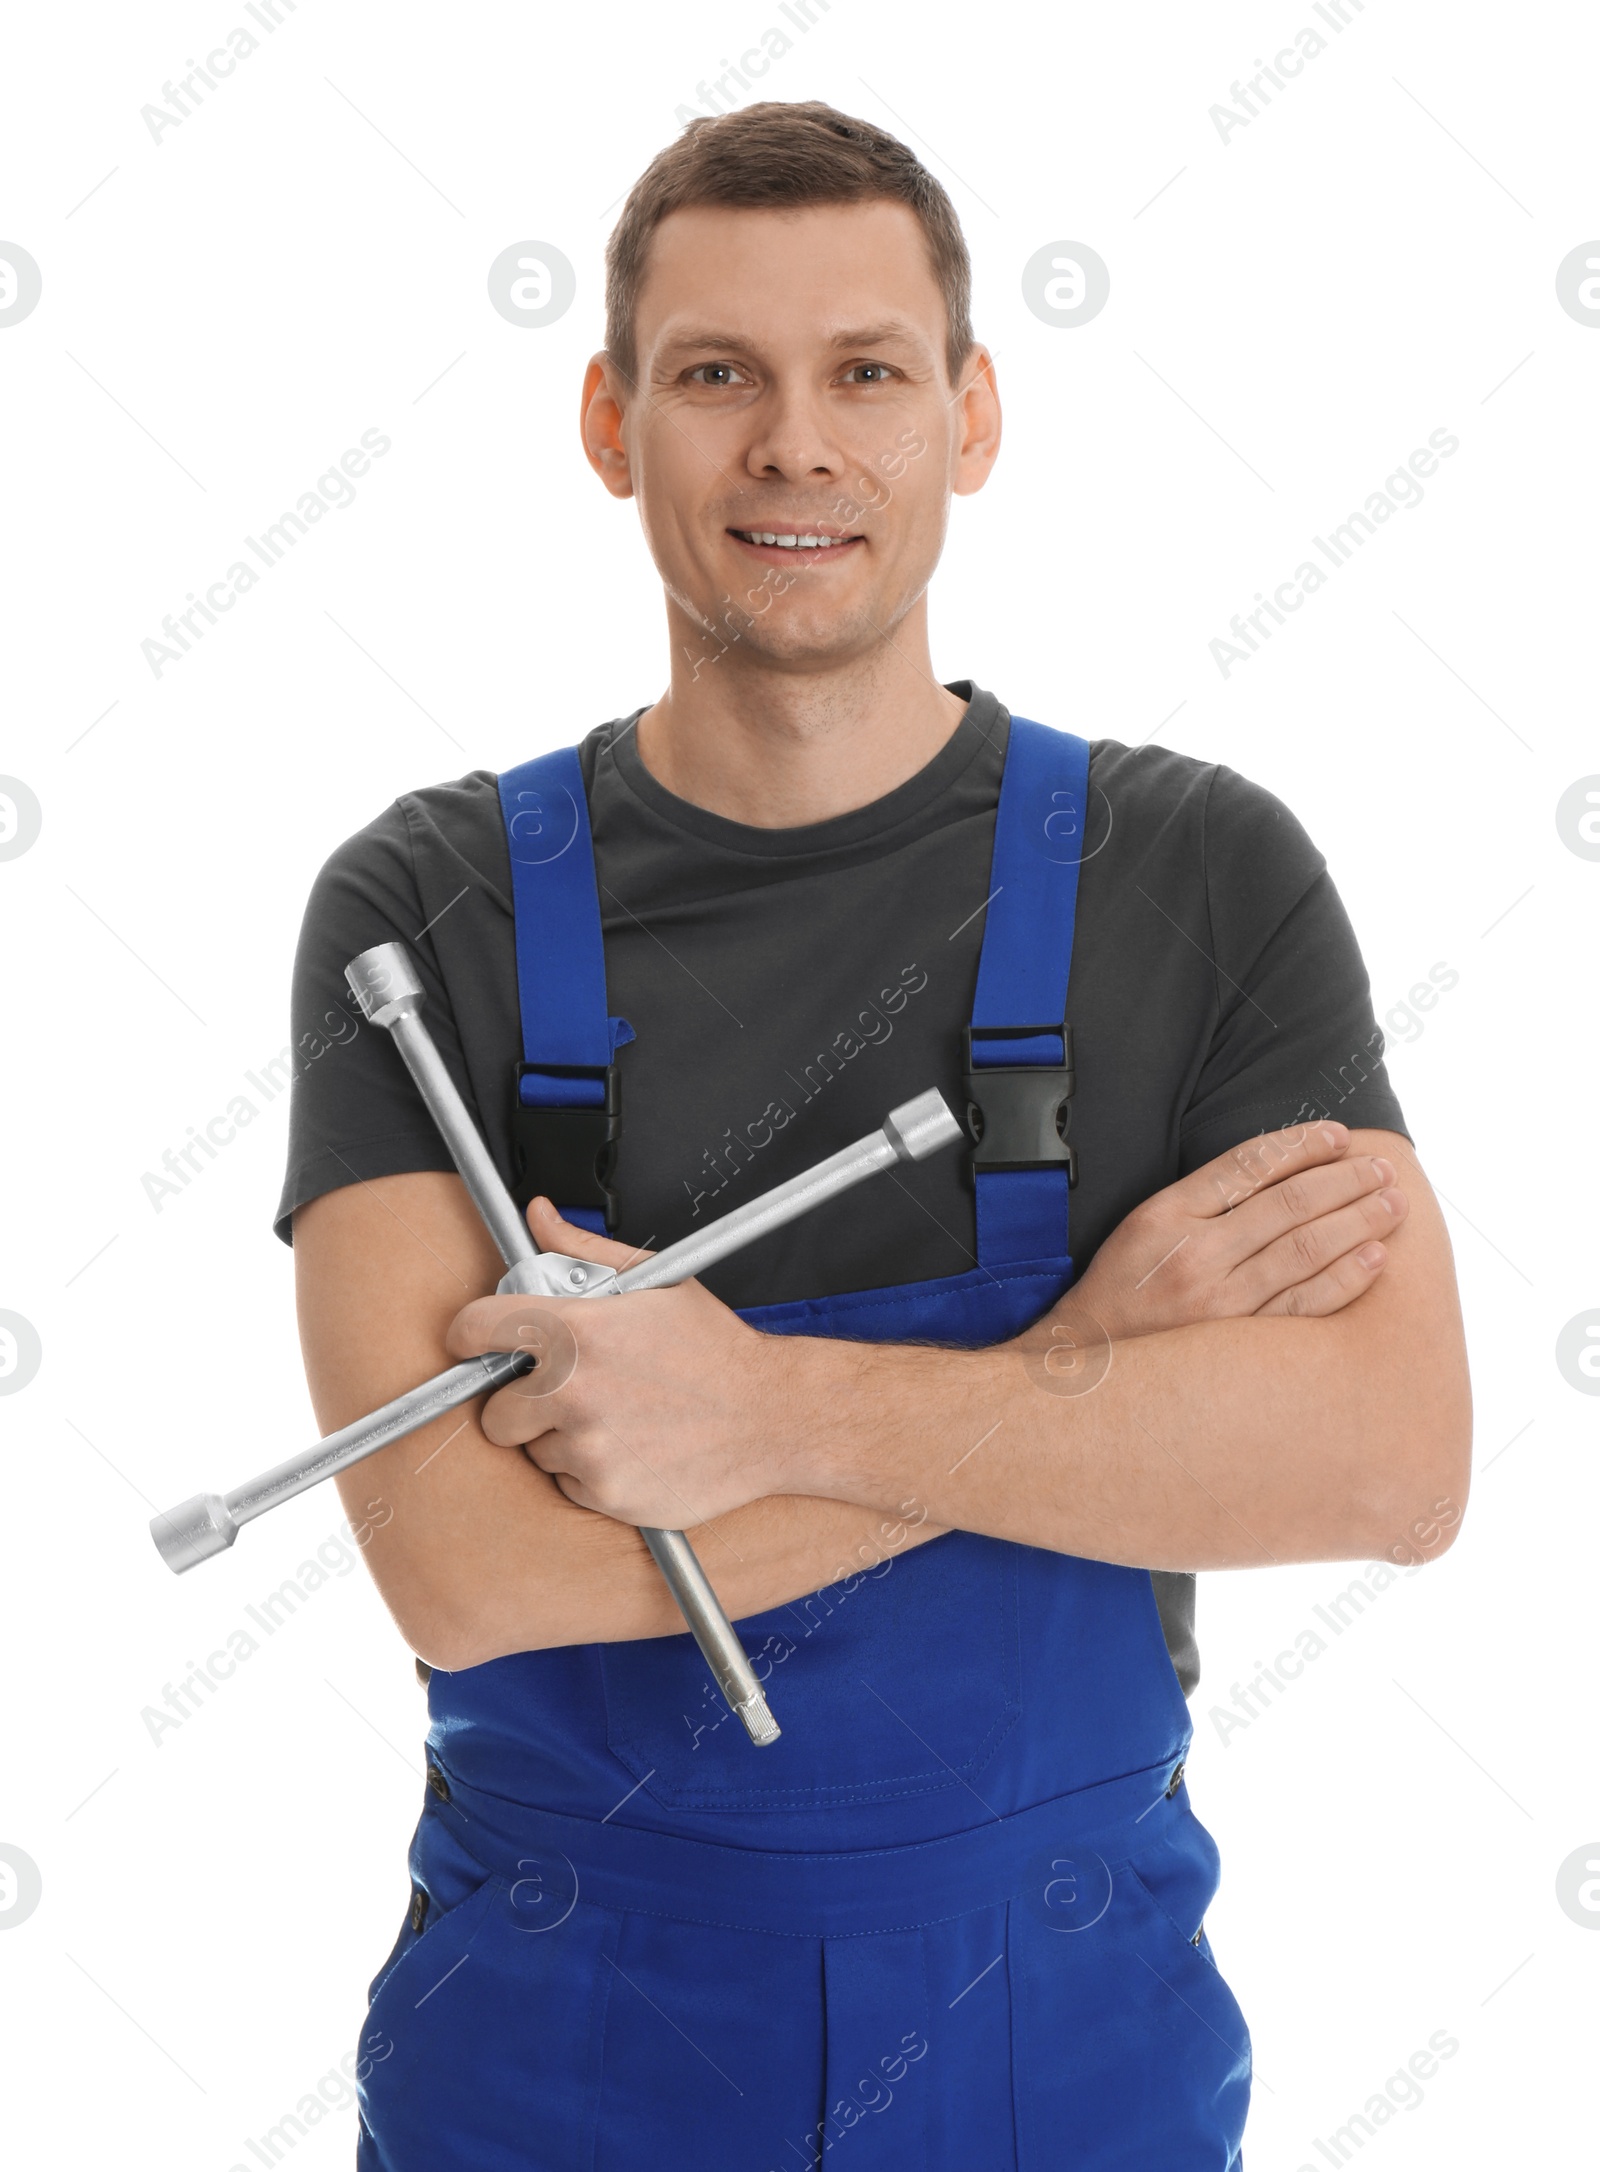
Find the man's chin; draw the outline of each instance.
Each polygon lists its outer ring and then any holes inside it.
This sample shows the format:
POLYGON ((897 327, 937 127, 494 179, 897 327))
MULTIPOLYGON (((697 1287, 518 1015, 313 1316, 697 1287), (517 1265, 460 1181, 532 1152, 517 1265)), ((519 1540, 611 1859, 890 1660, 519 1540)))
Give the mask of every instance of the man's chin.
POLYGON ((752 610, 737 590, 715 594, 711 601, 669 583, 668 592, 694 624, 682 641, 682 654, 701 667, 698 674, 741 653, 769 660, 775 666, 844 663, 882 642, 904 614, 906 603, 871 595, 824 595, 819 589, 808 595, 799 581, 788 593, 768 599, 766 609, 752 610))
POLYGON ((811 619, 774 624, 769 620, 755 621, 735 640, 722 647, 713 635, 706 636, 705 653, 729 660, 741 651, 747 669, 765 664, 778 671, 790 669, 813 670, 845 666, 882 645, 884 637, 870 614, 856 613, 821 621, 811 619))

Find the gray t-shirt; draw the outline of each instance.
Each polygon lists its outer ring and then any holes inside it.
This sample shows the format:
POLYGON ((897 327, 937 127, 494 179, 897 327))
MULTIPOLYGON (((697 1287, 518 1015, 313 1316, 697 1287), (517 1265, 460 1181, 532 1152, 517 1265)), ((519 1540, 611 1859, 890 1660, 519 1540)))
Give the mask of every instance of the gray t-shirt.
MULTIPOLYGON (((622 1241, 658 1249, 878 1126, 888 1109, 933 1085, 962 1108, 961 1027, 971 1018, 1009 713, 981 688, 953 683, 968 711, 935 759, 888 795, 831 821, 776 831, 734 823, 675 798, 640 762, 632 715, 591 730, 580 748, 594 842, 610 1007, 637 1035, 619 1051, 623 1118, 615 1175, 622 1241)), ((1080 1276, 1102 1240, 1138 1202, 1260 1131, 1321 1116, 1404 1133, 1358 945, 1322 857, 1283 802, 1230 769, 1163 749, 1096 740, 1068 1002, 1077 1077, 1070 1124, 1080 1175, 1070 1201, 1070 1248, 1080 1276)), ((355 954, 388 939, 405 941, 427 987, 431 1033, 508 1183, 514 1065, 521 1057, 509 864, 495 775, 483 770, 405 795, 334 851, 312 887, 294 968, 290 1152, 275 1230, 290 1242, 293 1209, 324 1192, 383 1174, 453 1166, 387 1034, 361 1024, 342 971, 355 954)), ((732 1306, 750 1306, 962 1274, 975 1263, 974 1196, 958 1151, 899 1171, 774 1233, 708 1272, 705 1284, 732 1306)), ((1186 1696, 1198 1682, 1193 1575, 1152 1572, 1168 1646, 1186 1696)))

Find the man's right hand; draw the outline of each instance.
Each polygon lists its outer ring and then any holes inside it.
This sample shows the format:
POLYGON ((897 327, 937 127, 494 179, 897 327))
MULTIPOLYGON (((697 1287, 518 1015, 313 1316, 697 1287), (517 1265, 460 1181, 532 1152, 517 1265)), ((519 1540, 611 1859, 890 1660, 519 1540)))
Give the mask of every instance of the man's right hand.
POLYGON ((1134 1209, 1101 1245, 1083 1276, 1049 1317, 1054 1321, 1080 1320, 1086 1337, 1096 1326, 1114 1341, 1217 1319, 1255 1314, 1318 1317, 1337 1313, 1374 1285, 1388 1258, 1382 1240, 1396 1228, 1408 1209, 1392 1164, 1381 1157, 1348 1154, 1349 1130, 1338 1122, 1324 1121, 1261 1134, 1163 1189, 1134 1209))

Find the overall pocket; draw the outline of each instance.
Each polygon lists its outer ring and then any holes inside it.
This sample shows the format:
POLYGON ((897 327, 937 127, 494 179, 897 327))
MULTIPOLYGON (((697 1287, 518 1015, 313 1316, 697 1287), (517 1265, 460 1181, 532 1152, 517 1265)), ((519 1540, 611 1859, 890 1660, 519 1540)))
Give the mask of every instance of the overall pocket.
POLYGON ((396 1940, 368 1990, 369 2005, 374 2002, 393 1971, 428 1932, 440 1928, 445 1918, 468 1904, 492 1876, 465 1848, 441 1818, 435 1805, 428 1801, 421 1814, 407 1854, 412 1891, 396 1940))
POLYGON ((1022 2172, 1071 2163, 1100 2172, 1147 2172, 1150 2165, 1182 2166, 1185 2172, 1236 2172, 1249 2100, 1252 2047, 1243 2014, 1212 1959, 1190 1940, 1216 1884, 1214 1844, 1193 1816, 1178 1820, 1170 1840, 1108 1866, 1098 1855, 1058 1867, 1053 1881, 1013 1905, 1010 1953, 1013 1995, 1013 2056, 1022 2172))
POLYGON ((538 2167, 540 2172, 578 2172, 589 2165, 597 2106, 601 2030, 613 1972, 604 1959, 615 1943, 615 1919, 578 1901, 575 1878, 554 1857, 519 1861, 516 1876, 486 1872, 469 1858, 432 1813, 426 1813, 413 1856, 414 1889, 428 1896, 419 1930, 410 1912, 396 1947, 374 1985, 357 2067, 362 2126, 361 2172, 482 2172, 486 2164, 538 2167))

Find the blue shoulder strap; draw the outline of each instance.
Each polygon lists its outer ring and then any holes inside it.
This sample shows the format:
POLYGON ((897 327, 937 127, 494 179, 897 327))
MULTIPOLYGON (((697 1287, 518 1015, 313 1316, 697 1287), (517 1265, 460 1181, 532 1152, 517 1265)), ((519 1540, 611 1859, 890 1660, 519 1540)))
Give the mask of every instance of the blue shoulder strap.
MULTIPOLYGON (((984 1144, 975 1152, 978 1258, 984 1268, 1068 1255, 1069 1158, 1054 1133, 1054 1110, 1072 1091, 1070 1048, 1064 1023, 1075 927, 1078 875, 1087 820, 1089 744, 1080 737, 1013 716, 996 819, 988 905, 971 1026, 971 1071, 1010 1070, 1009 1094, 1018 1117, 1033 1103, 1037 1151, 1062 1154, 1048 1166, 984 1168, 984 1144)), ((990 1149, 1002 1145, 997 1127, 990 1149)))
MULTIPOLYGON (((989 899, 971 1027, 972 1071, 999 1070, 1033 1094, 1028 1074, 1036 1076, 1050 1110, 1071 1092, 1064 1023, 1087 804, 1088 743, 1080 738, 1013 716, 996 819, 989 899)), ((604 1101, 604 1074, 617 1048, 635 1037, 629 1024, 608 1014, 600 911, 585 792, 577 750, 562 748, 501 774, 499 790, 509 846, 524 1065, 517 1089, 523 1106, 557 1109, 598 1108, 604 1101)), ((988 1268, 1067 1255, 1068 1167, 1065 1155, 1045 1166, 984 1168, 980 1143, 975 1174, 979 1264, 988 1268)), ((556 1201, 569 1219, 600 1233, 602 1213, 556 1201)))
MULTIPOLYGON (((600 911, 589 821, 578 751, 571 747, 547 753, 502 774, 497 782, 510 853, 519 1003, 525 1066, 517 1086, 522 1106, 559 1109, 602 1107, 605 1099, 604 1074, 618 1047, 635 1038, 630 1024, 608 1015, 600 911)), ((601 1210, 554 1201, 568 1219, 599 1234, 605 1229, 601 1210)))

